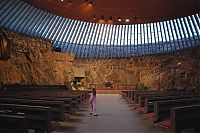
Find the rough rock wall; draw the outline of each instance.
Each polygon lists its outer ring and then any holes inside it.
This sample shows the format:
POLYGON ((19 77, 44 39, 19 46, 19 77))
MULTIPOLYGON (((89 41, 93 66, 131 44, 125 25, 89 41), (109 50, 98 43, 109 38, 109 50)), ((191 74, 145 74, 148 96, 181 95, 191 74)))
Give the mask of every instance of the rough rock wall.
POLYGON ((200 88, 200 47, 192 48, 174 53, 163 54, 152 56, 147 56, 135 58, 119 60, 95 60, 83 61, 79 60, 75 61, 74 66, 79 67, 85 68, 86 72, 86 77, 84 80, 85 87, 89 87, 92 83, 98 87, 105 87, 106 82, 111 82, 114 89, 134 88, 140 83, 142 83, 149 88, 157 90, 158 89, 162 90, 179 89, 189 89, 200 88))
POLYGON ((74 55, 69 53, 67 53, 53 52, 53 49, 51 44, 47 41, 37 39, 29 38, 19 34, 7 31, 6 30, 7 35, 13 39, 13 45, 11 57, 9 60, 5 61, 0 61, 0 82, 8 83, 12 83, 35 84, 63 84, 69 82, 73 80, 74 76, 72 65, 73 65, 74 55))

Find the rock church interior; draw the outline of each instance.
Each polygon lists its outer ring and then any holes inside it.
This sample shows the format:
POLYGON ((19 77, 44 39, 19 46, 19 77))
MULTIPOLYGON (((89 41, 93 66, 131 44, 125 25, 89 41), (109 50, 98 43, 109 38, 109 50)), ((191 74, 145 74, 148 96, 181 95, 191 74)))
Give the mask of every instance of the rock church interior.
POLYGON ((0 0, 0 133, 200 133, 200 0, 195 0, 92 0, 0 0))

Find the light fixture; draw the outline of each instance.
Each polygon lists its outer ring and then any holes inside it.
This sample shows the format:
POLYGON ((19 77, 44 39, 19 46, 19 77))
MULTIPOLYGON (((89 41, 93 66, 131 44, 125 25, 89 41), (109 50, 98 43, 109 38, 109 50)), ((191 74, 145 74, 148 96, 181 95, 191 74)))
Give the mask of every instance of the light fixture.
POLYGON ((120 23, 122 21, 121 17, 119 17, 118 20, 120 23))
POLYGON ((64 0, 61 0, 62 3, 64 0))
POLYGON ((69 0, 68 3, 69 4, 71 5, 72 4, 71 0, 69 0))
POLYGON ((125 21, 128 23, 130 20, 127 18, 125 21))

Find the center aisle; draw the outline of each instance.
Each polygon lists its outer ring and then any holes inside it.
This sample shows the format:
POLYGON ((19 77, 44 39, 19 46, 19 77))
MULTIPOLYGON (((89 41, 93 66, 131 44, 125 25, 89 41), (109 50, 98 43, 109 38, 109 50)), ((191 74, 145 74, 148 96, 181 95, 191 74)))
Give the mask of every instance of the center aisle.
MULTIPOLYGON (((152 121, 146 120, 145 120, 143 116, 137 112, 130 106, 127 103, 119 94, 98 94, 97 97, 97 109, 98 115, 97 117, 89 114, 89 110, 88 105, 84 107, 83 106, 79 112, 80 114, 74 118, 75 123, 65 123, 65 121, 63 127, 65 124, 73 127, 71 131, 66 126, 66 132, 63 128, 62 133, 166 133, 168 132, 163 130, 165 129, 155 128, 154 129, 153 125, 152 121)), ((58 132, 56 133, 60 133, 62 132, 58 132)))

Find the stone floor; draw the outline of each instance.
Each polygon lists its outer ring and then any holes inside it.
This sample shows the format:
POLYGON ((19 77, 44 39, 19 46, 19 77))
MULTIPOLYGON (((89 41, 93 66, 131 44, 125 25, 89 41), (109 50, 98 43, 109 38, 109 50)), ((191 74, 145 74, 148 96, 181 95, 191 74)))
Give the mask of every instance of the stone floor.
MULTIPOLYGON (((154 127, 152 121, 145 119, 145 117, 140 114, 132 108, 130 104, 129 104, 118 94, 100 94, 98 95, 97 96, 97 106, 98 114, 100 114, 96 117, 92 115, 89 114, 89 106, 87 103, 83 104, 80 110, 68 120, 61 122, 61 126, 55 131, 52 133, 172 133, 169 130, 157 127, 154 127)), ((192 132, 188 132, 186 133, 190 133, 192 132)))

